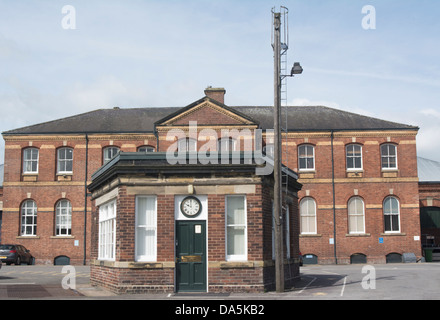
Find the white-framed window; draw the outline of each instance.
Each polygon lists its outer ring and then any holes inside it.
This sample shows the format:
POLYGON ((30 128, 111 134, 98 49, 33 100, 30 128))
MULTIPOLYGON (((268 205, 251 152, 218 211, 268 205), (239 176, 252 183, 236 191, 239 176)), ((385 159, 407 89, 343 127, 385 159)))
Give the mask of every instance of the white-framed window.
POLYGON ((157 261, 157 196, 136 196, 136 210, 135 223, 136 227, 135 232, 135 260, 137 261, 152 262, 157 261))
POLYGON ((362 170, 363 166, 362 161, 362 146, 357 144, 351 144, 346 146, 346 160, 347 170, 351 171, 356 170, 362 170))
POLYGON ((35 201, 33 200, 27 200, 25 201, 24 201, 21 207, 21 236, 35 236, 37 233, 37 206, 35 201))
POLYGON ((142 146, 138 148, 137 152, 149 153, 150 152, 155 152, 155 148, 151 146, 142 146))
POLYGON ((383 205, 384 223, 384 231, 387 233, 400 233, 400 207, 399 202, 397 198, 392 196, 388 196, 384 201, 383 205))
POLYGON ((381 146, 381 163, 382 169, 387 170, 393 170, 397 169, 397 146, 393 144, 384 144, 382 145, 381 146))
POLYGON ((57 150, 57 173, 72 173, 73 169, 73 149, 71 148, 65 147, 67 148, 61 148, 57 150))
POLYGON ((190 152, 197 151, 197 140, 190 138, 183 138, 178 140, 178 151, 183 152, 190 152))
POLYGON ((38 173, 39 149, 35 148, 27 148, 23 150, 23 173, 38 173))
POLYGON ((301 200, 300 205, 300 217, 301 221, 300 226, 301 230, 301 234, 317 234, 316 211, 316 203, 314 199, 310 197, 306 197, 301 200))
POLYGON ((226 202, 226 252, 226 261, 247 261, 247 220, 246 197, 243 195, 228 195, 225 200, 226 202))
POLYGON ((113 157, 117 155, 120 150, 118 147, 107 147, 103 149, 103 164, 105 164, 110 161, 113 157))
POLYGON ((66 200, 61 200, 57 202, 56 207, 56 212, 55 235, 58 236, 64 236, 71 235, 71 227, 72 211, 72 207, 70 201, 66 200))
POLYGON ((299 170, 301 170, 305 171, 310 170, 310 171, 315 170, 315 161, 314 146, 312 145, 300 145, 298 148, 298 152, 299 170))
POLYGON ((350 234, 361 234, 365 233, 365 210, 364 201, 359 197, 352 197, 348 202, 348 225, 350 234))
POLYGON ((98 248, 98 260, 115 260, 115 247, 116 225, 116 200, 113 200, 104 204, 100 205, 99 210, 99 225, 98 248))
POLYGON ((240 151, 236 149, 238 149, 238 145, 237 140, 229 137, 230 138, 222 138, 218 140, 218 149, 221 153, 223 151, 227 152, 234 151, 240 151))

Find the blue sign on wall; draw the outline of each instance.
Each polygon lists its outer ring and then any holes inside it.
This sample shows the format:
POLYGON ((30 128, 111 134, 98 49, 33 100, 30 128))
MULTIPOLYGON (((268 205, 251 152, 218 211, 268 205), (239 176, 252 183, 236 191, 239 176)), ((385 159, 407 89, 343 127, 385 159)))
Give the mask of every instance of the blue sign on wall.
POLYGON ((384 242, 383 239, 384 241, 383 237, 379 237, 379 243, 383 243, 384 242))

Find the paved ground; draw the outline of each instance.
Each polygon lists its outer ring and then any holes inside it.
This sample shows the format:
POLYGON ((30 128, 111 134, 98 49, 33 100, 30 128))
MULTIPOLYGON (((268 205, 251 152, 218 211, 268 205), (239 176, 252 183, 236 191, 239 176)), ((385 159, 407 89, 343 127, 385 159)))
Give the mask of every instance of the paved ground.
POLYGON ((262 294, 172 294, 140 295, 115 295, 99 288, 89 286, 89 266, 77 266, 73 269, 65 269, 61 266, 3 266, 0 270, 0 299, 107 299, 123 300, 128 299, 184 301, 228 300, 363 300, 381 300, 385 299, 394 300, 440 300, 440 263, 419 263, 415 264, 357 265, 305 266, 301 268, 301 276, 295 288, 283 293, 270 292, 262 294), (74 290, 62 288, 63 283, 68 286, 76 285, 74 290), (75 283, 68 277, 75 274, 75 283))

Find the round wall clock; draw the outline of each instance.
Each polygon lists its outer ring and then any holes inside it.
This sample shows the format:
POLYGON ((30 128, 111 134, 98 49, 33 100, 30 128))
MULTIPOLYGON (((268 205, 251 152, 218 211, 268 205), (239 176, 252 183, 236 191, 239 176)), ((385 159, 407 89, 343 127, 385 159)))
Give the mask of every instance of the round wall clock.
POLYGON ((188 196, 182 200, 180 207, 181 212, 187 217, 192 218, 196 217, 200 214, 202 209, 202 205, 199 199, 193 196, 188 196))

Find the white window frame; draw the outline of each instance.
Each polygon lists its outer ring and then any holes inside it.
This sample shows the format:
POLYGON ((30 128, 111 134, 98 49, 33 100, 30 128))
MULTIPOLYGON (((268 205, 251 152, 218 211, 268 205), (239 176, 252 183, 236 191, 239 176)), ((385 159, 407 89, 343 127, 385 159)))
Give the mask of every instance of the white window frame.
POLYGON ((59 148, 57 151, 57 173, 61 174, 65 173, 66 174, 71 174, 73 171, 73 148, 69 147, 62 147, 64 148, 59 148), (69 170, 61 170, 61 163, 64 163, 64 167, 66 167, 67 162, 71 162, 72 166, 72 170, 68 171, 69 170), (61 156, 61 152, 66 150, 72 150, 72 159, 65 157, 66 155, 65 152, 62 158, 61 156))
MULTIPOLYGON (((398 198, 393 196, 389 196, 385 198, 383 202, 383 213, 384 233, 400 233, 401 231, 401 226, 400 215, 401 217, 400 210, 400 202, 398 198), (398 217, 398 230, 390 230, 385 230, 385 216, 391 216, 393 215, 397 215, 398 217), (391 209, 389 213, 385 213, 385 204, 388 199, 395 199, 397 202, 397 211, 393 212, 392 213, 391 209)), ((391 229, 392 229, 392 219, 390 220, 391 224, 391 229)))
POLYGON ((247 210, 247 200, 246 195, 226 195, 225 200, 225 235, 226 233, 225 241, 225 245, 226 261, 248 261, 248 245, 247 210), (228 254, 228 228, 244 228, 244 254, 228 254), (228 207, 227 203, 229 198, 238 198, 238 197, 242 198, 244 203, 244 224, 228 224, 228 207))
POLYGON ((72 211, 72 207, 70 201, 65 199, 63 199, 58 201, 56 205, 55 222, 55 235, 58 236, 70 236, 71 234, 71 227, 72 211), (63 230, 65 230, 65 233, 62 233, 63 230))
POLYGON ((197 140, 192 138, 183 138, 178 140, 178 151, 183 152, 196 152, 197 150, 197 140))
MULTIPOLYGON (((365 223, 365 204, 362 198, 357 196, 350 198, 347 205, 348 218, 348 222, 349 234, 365 234, 366 230, 364 229, 366 228, 365 223), (351 219, 355 219, 357 221, 357 219, 362 219, 362 226, 363 230, 351 230, 350 227, 350 223, 351 219), (352 212, 350 210, 350 203, 353 201, 360 201, 362 204, 362 212, 356 212, 358 211, 352 212)), ((357 228, 357 223, 355 224, 357 228)), ((357 209, 357 206, 354 207, 357 209)))
POLYGON ((308 197, 304 197, 300 202, 299 209, 300 207, 300 234, 317 234, 317 206, 316 201, 314 198, 308 197), (311 219, 312 216, 314 218, 314 223, 315 227, 313 231, 309 231, 305 232, 303 230, 303 225, 302 220, 303 216, 311 219), (314 214, 312 215, 308 212, 307 213, 303 212, 302 207, 302 202, 307 201, 309 201, 307 200, 313 201, 314 207, 314 214))
POLYGON ((137 152, 141 152, 146 153, 155 152, 155 148, 151 146, 142 146, 138 148, 137 152), (144 149, 146 150, 143 150, 144 149))
POLYGON ((298 147, 298 165, 299 171, 315 171, 315 146, 310 144, 304 144, 299 146, 298 147), (310 157, 313 161, 313 165, 312 167, 308 167, 307 164, 307 159, 310 159, 310 157), (300 153, 300 149, 303 149, 301 148, 305 148, 306 154, 305 156, 301 156, 300 153), (301 167, 301 159, 306 159, 306 167, 301 167), (312 155, 308 155, 307 149, 310 148, 311 148, 312 152, 312 155))
POLYGON ((20 215, 21 220, 21 228, 20 232, 21 236, 35 236, 37 233, 37 215, 38 211, 36 203, 34 200, 27 200, 21 204, 21 217, 20 215), (32 232, 28 233, 27 231, 30 226, 32 232))
POLYGON ((388 143, 380 145, 381 165, 381 169, 386 171, 387 170, 397 170, 398 168, 398 156, 397 154, 398 150, 397 145, 396 145, 392 143, 388 143), (390 147, 393 147, 395 151, 395 155, 394 156, 390 156, 390 147), (390 166, 390 159, 391 159, 394 158, 395 160, 395 165, 394 167, 390 166), (382 149, 385 145, 387 148, 387 155, 383 154, 382 149), (384 168, 384 159, 386 159, 386 165, 384 168))
POLYGON ((228 152, 239 151, 237 148, 238 144, 236 139, 229 137, 224 137, 226 138, 222 138, 218 139, 218 151, 220 152, 224 152, 222 151, 228 152))
POLYGON ((103 164, 105 164, 107 163, 115 156, 120 152, 120 148, 115 146, 108 146, 110 147, 105 147, 103 150, 103 164))
POLYGON ((25 148, 23 151, 23 173, 26 174, 36 174, 38 173, 39 161, 39 149, 37 148, 25 148), (34 163, 36 163, 36 168, 34 171, 32 168, 34 163), (36 158, 33 156, 35 156, 34 151, 36 151, 36 158), (30 170, 28 169, 29 167, 30 165, 30 170), (31 152, 30 153, 30 154, 27 153, 31 152))
MULTIPOLYGON (((356 144, 350 144, 346 146, 346 163, 347 171, 362 171, 363 169, 363 150, 362 145, 356 144), (349 148, 353 148, 355 147, 359 147, 360 149, 360 156, 349 155, 349 149, 349 148), (353 159, 353 167, 350 168, 348 165, 348 160, 349 158, 353 159), (358 159, 356 158, 360 158, 360 167, 356 167, 356 163, 355 159, 358 159)), ((350 151, 354 151, 355 150, 350 150, 350 151)))
POLYGON ((99 206, 99 224, 98 247, 98 260, 102 260, 115 261, 116 243, 116 218, 117 214, 116 201, 115 199, 110 201, 99 206))
POLYGON ((142 262, 157 262, 157 196, 151 196, 143 195, 141 196, 136 196, 135 222, 135 261, 142 262), (140 215, 139 208, 140 208, 139 203, 142 199, 146 199, 153 200, 154 202, 153 223, 149 225, 147 224, 143 225, 139 225, 139 213, 140 215), (138 251, 137 251, 140 239, 140 235, 139 233, 140 229, 147 230, 154 230, 153 247, 153 252, 149 252, 148 254, 144 255, 138 255, 138 251))

